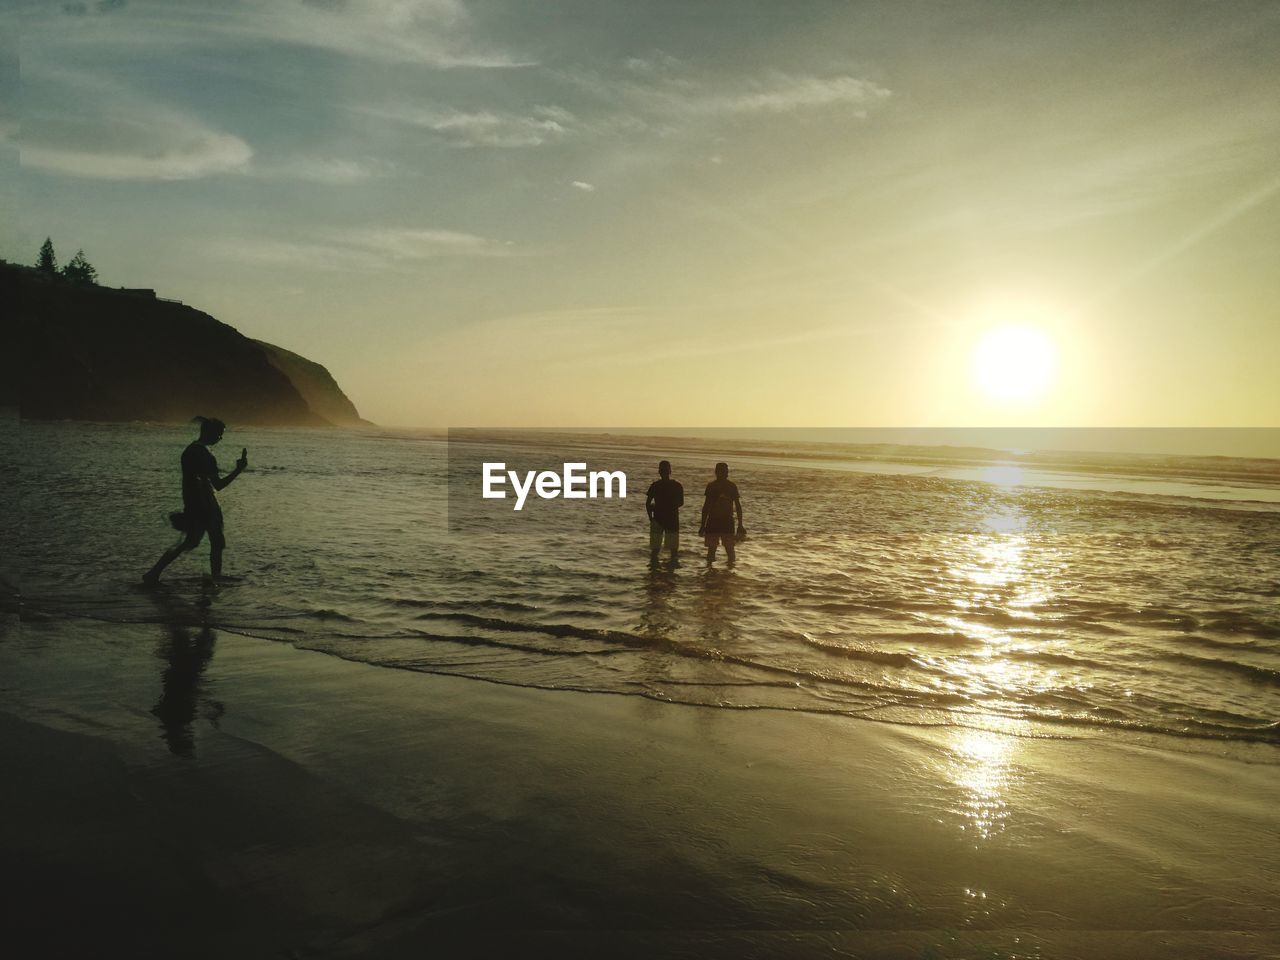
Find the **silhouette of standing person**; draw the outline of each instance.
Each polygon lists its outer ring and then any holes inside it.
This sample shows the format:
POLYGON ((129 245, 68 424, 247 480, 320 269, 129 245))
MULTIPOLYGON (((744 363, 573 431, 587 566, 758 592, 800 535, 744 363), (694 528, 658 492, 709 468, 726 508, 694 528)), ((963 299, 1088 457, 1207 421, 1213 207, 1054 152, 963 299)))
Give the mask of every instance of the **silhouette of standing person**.
POLYGON ((243 449, 234 470, 220 477, 216 461, 209 448, 221 440, 226 427, 222 421, 214 418, 195 417, 200 424, 200 436, 185 448, 181 456, 183 511, 169 515, 173 526, 187 535, 180 543, 166 551, 142 579, 150 586, 158 583, 161 572, 182 553, 194 549, 207 532, 209 537, 211 574, 216 578, 221 576, 222 556, 225 545, 222 514, 215 493, 234 481, 247 467, 247 449, 243 449))
POLYGON ((707 551, 706 561, 709 566, 714 562, 717 545, 723 543, 730 567, 735 563, 735 543, 746 538, 738 487, 728 479, 729 468, 725 462, 715 464, 716 479, 709 483, 706 487, 699 534, 703 536, 707 551), (737 520, 736 531, 734 521, 735 512, 737 520))
POLYGON ((658 465, 660 479, 652 483, 648 490, 646 498, 646 509, 650 523, 650 567, 656 567, 661 550, 664 545, 671 551, 671 567, 678 566, 679 540, 679 517, 678 512, 684 501, 683 486, 671 478, 671 463, 663 459, 658 465))

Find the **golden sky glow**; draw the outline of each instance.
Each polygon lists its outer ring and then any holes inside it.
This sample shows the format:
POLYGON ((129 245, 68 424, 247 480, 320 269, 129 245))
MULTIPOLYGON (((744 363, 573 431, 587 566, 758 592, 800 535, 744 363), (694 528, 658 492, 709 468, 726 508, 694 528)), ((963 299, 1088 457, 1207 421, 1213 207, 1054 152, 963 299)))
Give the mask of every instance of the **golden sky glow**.
POLYGON ((3 56, 5 186, 0 256, 29 262, 46 234, 68 255, 83 246, 107 284, 150 286, 326 364, 367 417, 391 425, 731 426, 1280 425, 1280 335, 1280 108, 1276 107, 1280 13, 1276 4, 1017 3, 859 4, 512 3, 423 0, 209 4, 130 2, 19 16, 3 56))

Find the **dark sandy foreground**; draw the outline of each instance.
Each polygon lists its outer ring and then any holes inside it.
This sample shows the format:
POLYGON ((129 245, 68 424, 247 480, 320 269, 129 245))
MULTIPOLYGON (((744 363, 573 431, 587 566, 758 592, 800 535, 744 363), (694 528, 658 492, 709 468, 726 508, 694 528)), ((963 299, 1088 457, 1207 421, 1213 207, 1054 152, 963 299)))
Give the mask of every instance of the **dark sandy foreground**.
POLYGON ((0 758, 7 777, 0 799, 0 845, 11 887, 0 906, 13 956, 410 957, 525 956, 854 957, 1280 957, 1280 860, 1275 747, 1189 753, 1117 738, 1035 740, 962 730, 899 727, 838 718, 669 706, 635 698, 527 690, 372 667, 195 625, 118 625, 71 619, 10 623, 0 642, 0 758))

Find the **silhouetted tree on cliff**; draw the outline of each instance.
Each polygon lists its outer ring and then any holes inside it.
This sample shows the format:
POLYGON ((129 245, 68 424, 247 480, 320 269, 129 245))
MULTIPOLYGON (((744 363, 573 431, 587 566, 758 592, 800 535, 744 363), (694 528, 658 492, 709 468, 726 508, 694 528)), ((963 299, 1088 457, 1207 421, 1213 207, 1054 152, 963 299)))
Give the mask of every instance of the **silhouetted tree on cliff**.
POLYGON ((51 239, 47 237, 40 249, 36 265, 37 269, 44 273, 51 274, 57 274, 57 264, 55 252, 51 239))
POLYGON ((82 248, 64 267, 62 273, 65 278, 73 282, 88 284, 97 284, 97 271, 85 257, 82 248))

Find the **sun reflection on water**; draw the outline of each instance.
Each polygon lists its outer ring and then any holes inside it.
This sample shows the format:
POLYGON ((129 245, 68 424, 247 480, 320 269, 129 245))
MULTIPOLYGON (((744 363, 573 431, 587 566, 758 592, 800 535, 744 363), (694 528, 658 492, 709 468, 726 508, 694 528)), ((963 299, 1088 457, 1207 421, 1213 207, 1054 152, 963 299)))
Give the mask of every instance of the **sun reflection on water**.
POLYGON ((957 572, 976 585, 984 587, 1000 587, 1015 582, 1022 573, 1026 539, 1020 535, 1012 535, 1001 538, 994 537, 978 541, 972 557, 966 565, 957 568, 957 572))
POLYGON ((1044 633, 1039 610, 1053 599, 1053 558, 1045 554, 1028 515, 1027 490, 1018 486, 1022 472, 1015 467, 998 467, 986 478, 1000 488, 995 496, 974 502, 976 529, 952 542, 948 564, 953 615, 944 618, 949 627, 978 643, 963 655, 947 659, 957 689, 992 711, 981 720, 988 729, 957 728, 951 732, 943 774, 956 790, 955 808, 962 829, 977 843, 988 841, 1005 830, 1012 819, 1011 790, 1017 778, 1015 758, 1021 742, 1016 735, 1026 723, 1017 719, 1024 697, 1056 688, 1061 680, 1057 671, 1022 655, 1055 641, 1044 633))
POLYGON ((986 643, 983 655, 990 656, 1015 643, 1009 628, 1018 627, 1024 621, 1032 627, 1036 618, 1032 608, 1047 602, 1052 594, 1043 576, 1043 564, 1036 562, 1037 545, 1028 533, 1028 517, 1012 495, 985 506, 979 518, 979 530, 955 542, 948 570, 953 578, 952 606, 978 615, 950 619, 947 625, 986 643))
POLYGON ((979 840, 988 840, 1005 829, 1011 812, 1008 794, 1012 780, 1011 761, 1018 744, 1018 738, 984 730, 958 729, 954 731, 947 771, 948 778, 961 790, 959 813, 964 821, 960 827, 979 840))
POLYGON ((1057 670, 1025 655, 1056 640, 1045 632, 1039 610, 1053 599, 1053 557, 1044 555, 1025 508, 1025 491, 1017 488, 1013 472, 990 478, 1011 487, 991 499, 975 503, 975 530, 949 543, 950 602, 954 612, 941 618, 949 628, 977 642, 962 654, 944 658, 954 690, 972 698, 973 704, 991 711, 981 721, 991 729, 957 729, 952 732, 942 773, 957 791, 954 808, 961 829, 977 843, 986 842, 1006 830, 1013 814, 1009 793, 1016 777, 1014 759, 1020 743, 1016 734, 1026 722, 1012 718, 1023 715, 1025 698, 1058 688, 1062 679, 1057 670))
POLYGON ((1024 479, 1024 470, 1020 467, 1010 464, 1000 464, 992 467, 985 468, 980 475, 983 481, 1002 487, 1012 487, 1021 484, 1024 479))

